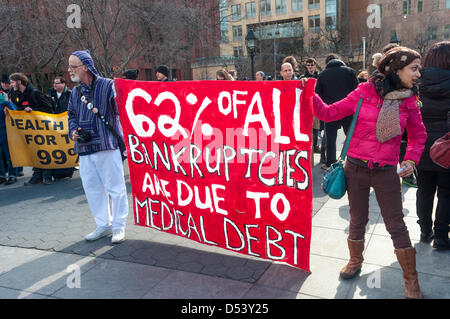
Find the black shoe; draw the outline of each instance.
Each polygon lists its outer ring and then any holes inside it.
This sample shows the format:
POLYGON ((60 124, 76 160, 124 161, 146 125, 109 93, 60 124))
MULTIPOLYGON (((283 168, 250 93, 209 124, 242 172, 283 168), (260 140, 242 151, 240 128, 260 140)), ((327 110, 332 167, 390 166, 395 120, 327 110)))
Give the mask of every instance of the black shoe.
POLYGON ((443 237, 443 238, 435 236, 434 239, 433 244, 433 248, 437 250, 450 250, 450 243, 448 238, 443 237))
POLYGON ((13 184, 17 182, 17 178, 15 177, 8 177, 8 179, 5 183, 5 185, 9 185, 13 184))
POLYGON ((6 178, 2 177, 0 179, 0 184, 4 183, 8 180, 6 178))
POLYGON ((431 232, 425 232, 427 233, 421 232, 420 238, 420 241, 426 243, 430 243, 434 236, 434 235, 433 231, 429 231, 431 232))
POLYGON ((18 175, 20 177, 24 176, 24 173, 23 172, 19 172, 18 175))
POLYGON ((53 184, 53 180, 52 177, 44 177, 43 180, 43 184, 46 185, 51 185, 53 184))
POLYGON ((30 180, 24 183, 25 186, 29 186, 39 184, 42 182, 42 178, 38 178, 32 177, 30 180))

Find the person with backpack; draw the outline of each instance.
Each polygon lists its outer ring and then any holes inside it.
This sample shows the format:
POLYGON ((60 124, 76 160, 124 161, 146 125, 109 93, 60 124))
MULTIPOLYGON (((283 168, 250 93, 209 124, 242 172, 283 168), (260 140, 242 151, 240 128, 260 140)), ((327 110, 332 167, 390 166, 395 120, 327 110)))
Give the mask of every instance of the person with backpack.
MULTIPOLYGON (((53 114, 53 104, 51 99, 33 86, 25 74, 21 73, 12 73, 9 78, 11 83, 11 87, 14 91, 14 95, 12 102, 17 106, 18 110, 23 110, 27 112, 36 111, 53 114)), ((53 184, 52 174, 52 170, 33 168, 33 174, 30 180, 24 183, 25 186, 29 186, 41 183, 48 185, 53 184)))

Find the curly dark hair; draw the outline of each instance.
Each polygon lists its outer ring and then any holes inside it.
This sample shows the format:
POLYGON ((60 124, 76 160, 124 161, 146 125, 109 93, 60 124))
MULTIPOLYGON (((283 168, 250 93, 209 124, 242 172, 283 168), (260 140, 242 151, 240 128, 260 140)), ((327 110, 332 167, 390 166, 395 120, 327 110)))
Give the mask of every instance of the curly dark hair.
MULTIPOLYGON (((384 54, 378 65, 378 72, 370 79, 375 85, 378 96, 383 97, 390 92, 404 88, 402 83, 396 71, 400 70, 410 64, 417 59, 421 59, 421 55, 416 51, 406 47, 397 46, 397 47, 392 48, 384 54)), ((414 94, 418 95, 418 87, 414 86, 412 89, 414 94)))

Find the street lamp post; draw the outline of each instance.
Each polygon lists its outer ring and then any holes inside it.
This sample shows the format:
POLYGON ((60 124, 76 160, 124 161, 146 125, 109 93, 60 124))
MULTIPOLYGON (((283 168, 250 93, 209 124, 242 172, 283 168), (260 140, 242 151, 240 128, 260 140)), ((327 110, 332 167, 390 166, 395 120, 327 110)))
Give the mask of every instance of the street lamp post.
POLYGON ((363 70, 367 69, 366 68, 366 37, 362 37, 363 43, 363 70))
POLYGON ((249 29, 249 30, 245 38, 246 43, 247 51, 250 56, 251 60, 251 76, 252 80, 255 80, 254 62, 254 58, 257 45, 257 39, 252 29, 249 29))
POLYGON ((395 31, 390 41, 390 43, 395 43, 399 45, 400 45, 401 42, 399 38, 398 37, 396 32, 395 31))
POLYGON ((348 56, 348 62, 350 67, 352 66, 354 59, 354 55, 352 51, 351 51, 348 56))
MULTIPOLYGON (((272 78, 276 79, 277 71, 277 63, 276 65, 277 57, 277 43, 276 39, 280 34, 280 32, 278 31, 276 31, 273 38, 273 61, 274 73, 274 77, 272 78)), ((271 37, 273 35, 270 31, 270 33, 266 34, 271 37)))

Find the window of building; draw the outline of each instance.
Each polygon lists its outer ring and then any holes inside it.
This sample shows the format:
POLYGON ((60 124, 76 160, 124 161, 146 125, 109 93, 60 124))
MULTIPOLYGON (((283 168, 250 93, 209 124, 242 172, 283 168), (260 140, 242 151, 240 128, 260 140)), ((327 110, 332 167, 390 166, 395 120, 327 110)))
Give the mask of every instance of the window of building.
POLYGON ((286 13, 286 0, 276 0, 276 13, 278 14, 282 14, 286 13))
POLYGON ((219 5, 220 24, 221 42, 223 43, 227 43, 229 42, 228 29, 228 17, 227 0, 220 0, 219 5))
POLYGON ((236 46, 238 47, 233 47, 233 53, 234 57, 239 57, 244 55, 243 52, 243 47, 241 46, 236 46))
POLYGON ((326 0, 326 11, 325 9, 326 17, 326 22, 325 24, 327 29, 336 29, 337 17, 337 0, 326 0))
POLYGON ((446 9, 450 9, 450 0, 446 0, 446 9))
POLYGON ((320 8, 320 0, 308 0, 308 8, 311 9, 316 9, 320 8))
POLYGON ((301 11, 303 10, 303 0, 292 0, 291 6, 292 12, 301 11))
POLYGON ((449 39, 450 37, 450 25, 446 25, 444 31, 444 37, 445 39, 449 39))
POLYGON ((304 36, 303 21, 302 17, 297 19, 299 20, 288 22, 278 23, 266 25, 262 25, 255 27, 254 31, 258 39, 263 40, 271 40, 281 38, 299 38, 304 36))
POLYGON ((233 33, 233 41, 241 41, 242 39, 242 26, 240 25, 238 26, 234 26, 232 27, 233 33))
POLYGON ((152 75, 153 73, 152 69, 148 69, 148 68, 144 70, 145 72, 145 80, 148 81, 152 81, 153 79, 152 75))
POLYGON ((252 18, 256 17, 256 3, 254 2, 249 2, 245 4, 246 10, 246 17, 248 18, 252 18))
POLYGON ((233 5, 231 6, 232 12, 232 20, 234 21, 241 20, 242 16, 241 15, 241 5, 239 4, 237 5, 233 5))
POLYGON ((419 13, 423 12, 423 0, 418 0, 418 13, 419 13))
POLYGON ((270 16, 271 14, 271 9, 270 0, 260 0, 260 8, 261 16, 270 16))
POLYGON ((410 15, 411 13, 411 0, 406 0, 408 1, 403 1, 403 15, 410 15))
POLYGON ((431 40, 436 40, 437 38, 437 26, 431 26, 429 27, 428 28, 428 38, 431 40))
POLYGON ((309 30, 313 32, 321 30, 320 29, 320 15, 313 15, 308 17, 308 22, 309 30))

